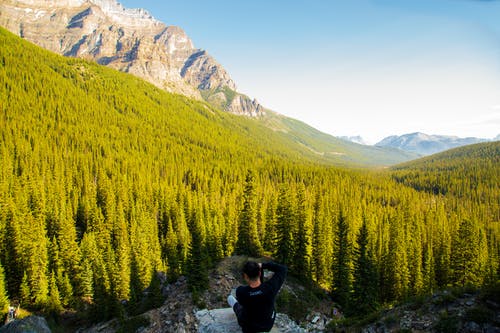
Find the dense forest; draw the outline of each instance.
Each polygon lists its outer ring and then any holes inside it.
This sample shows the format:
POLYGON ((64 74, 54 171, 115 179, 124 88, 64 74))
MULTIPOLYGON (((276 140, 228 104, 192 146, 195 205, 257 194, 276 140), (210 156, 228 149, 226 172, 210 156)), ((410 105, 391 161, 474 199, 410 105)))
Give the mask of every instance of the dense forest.
POLYGON ((123 300, 136 304, 145 288, 155 286, 156 272, 165 272, 171 281, 185 274, 194 293, 207 289, 206 270, 218 259, 235 254, 257 256, 266 254, 289 266, 293 275, 326 288, 346 311, 369 312, 381 305, 450 286, 481 286, 498 281, 500 275, 499 142, 484 144, 432 157, 385 171, 335 167, 309 152, 288 146, 280 136, 251 119, 223 113, 206 104, 167 93, 129 75, 80 60, 63 58, 42 50, 0 29, 0 311, 4 311, 10 301, 19 301, 22 307, 55 315, 68 308, 90 313, 98 320, 121 314, 123 300))

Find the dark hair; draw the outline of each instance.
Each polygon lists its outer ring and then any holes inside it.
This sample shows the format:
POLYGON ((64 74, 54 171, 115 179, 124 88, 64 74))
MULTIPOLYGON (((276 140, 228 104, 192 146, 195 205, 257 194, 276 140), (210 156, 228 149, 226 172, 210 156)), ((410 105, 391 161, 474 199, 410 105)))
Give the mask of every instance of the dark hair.
POLYGON ((242 272, 247 275, 250 280, 254 280, 259 277, 260 267, 257 262, 251 261, 247 261, 243 267, 242 272))

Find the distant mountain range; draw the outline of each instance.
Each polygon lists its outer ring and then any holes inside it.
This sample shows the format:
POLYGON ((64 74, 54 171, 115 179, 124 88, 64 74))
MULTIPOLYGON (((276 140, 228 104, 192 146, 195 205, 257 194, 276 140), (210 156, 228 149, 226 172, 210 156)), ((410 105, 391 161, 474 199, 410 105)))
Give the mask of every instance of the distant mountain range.
POLYGON ((430 135, 418 132, 414 133, 398 136, 388 136, 374 146, 381 147, 388 147, 397 148, 409 152, 416 153, 422 155, 430 155, 454 148, 477 143, 499 140, 500 135, 493 140, 489 139, 477 138, 471 137, 465 138, 461 138, 454 136, 434 135, 430 135))

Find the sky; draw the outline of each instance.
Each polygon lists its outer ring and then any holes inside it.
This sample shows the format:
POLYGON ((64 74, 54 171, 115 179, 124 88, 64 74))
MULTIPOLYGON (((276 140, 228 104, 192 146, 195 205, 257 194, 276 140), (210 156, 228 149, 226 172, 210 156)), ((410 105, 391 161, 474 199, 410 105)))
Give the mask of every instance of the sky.
POLYGON ((165 24, 178 26, 185 30, 197 48, 205 49, 228 71, 238 87, 238 91, 258 100, 265 107, 285 115, 301 120, 322 131, 337 136, 361 136, 372 145, 387 136, 417 132, 464 137, 494 138, 500 133, 500 0, 210 0, 117 0, 127 8, 144 8, 165 24))

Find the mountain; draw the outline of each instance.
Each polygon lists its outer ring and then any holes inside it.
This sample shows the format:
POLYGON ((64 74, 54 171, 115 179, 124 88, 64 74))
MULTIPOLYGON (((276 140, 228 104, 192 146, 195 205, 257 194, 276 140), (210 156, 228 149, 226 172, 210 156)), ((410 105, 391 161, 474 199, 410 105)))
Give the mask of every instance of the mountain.
POLYGON ((292 145, 298 145, 320 158, 339 164, 378 165, 391 165, 417 158, 416 154, 404 152, 391 148, 380 147, 368 148, 327 135, 301 122, 285 117, 266 109, 256 101, 236 91, 236 86, 225 69, 219 64, 204 50, 196 49, 190 39, 181 28, 167 25, 156 20, 146 10, 136 9, 126 9, 114 0, 67 0, 58 2, 43 0, 5 0, 0 3, 0 24, 21 37, 47 49, 62 55, 86 59, 142 78, 165 90, 200 100, 204 99, 221 110, 258 119, 292 145))
POLYGON ((406 151, 416 153, 422 155, 429 155, 453 148, 477 143, 490 141, 491 140, 470 137, 468 138, 461 138, 454 136, 430 135, 418 132, 414 133, 398 136, 388 136, 374 146, 383 147, 388 147, 397 148, 406 151))
POLYGON ((322 132, 302 122, 295 119, 283 116, 274 112, 268 111, 265 117, 260 118, 259 121, 263 123, 281 136, 305 148, 317 156, 333 161, 337 164, 352 166, 352 165, 363 166, 382 166, 392 165, 418 158, 418 154, 404 151, 390 147, 377 147, 364 145, 344 140, 322 132))
POLYGON ((263 114, 263 108, 256 101, 236 92, 236 85, 223 67, 204 50, 195 48, 192 41, 180 27, 168 26, 152 17, 148 12, 142 9, 126 9, 114 0, 70 0, 58 1, 36 0, 5 0, 0 3, 0 25, 28 40, 51 51, 67 56, 84 58, 142 78, 163 89, 198 99, 204 99, 230 112, 250 116, 257 116, 263 114))

